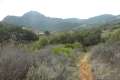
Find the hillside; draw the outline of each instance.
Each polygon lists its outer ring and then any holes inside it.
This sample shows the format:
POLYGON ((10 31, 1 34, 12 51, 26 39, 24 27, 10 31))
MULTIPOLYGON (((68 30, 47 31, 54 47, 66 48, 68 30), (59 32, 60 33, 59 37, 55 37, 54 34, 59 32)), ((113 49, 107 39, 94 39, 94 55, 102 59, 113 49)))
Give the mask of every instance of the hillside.
POLYGON ((0 75, 0 79, 3 80, 84 80, 82 79, 91 80, 119 80, 120 78, 120 62, 119 64, 120 58, 120 21, 119 16, 107 15, 103 15, 84 20, 76 19, 77 18, 63 19, 45 17, 44 15, 37 13, 30 12, 29 14, 27 13, 20 17, 12 16, 10 17, 12 18, 7 17, 2 21, 4 22, 0 22, 0 75), (31 30, 25 29, 20 27, 24 24, 24 27, 30 26, 36 29, 39 28, 41 31, 41 29, 54 31, 60 29, 59 31, 63 31, 63 32, 56 32, 53 34, 48 32, 43 35, 40 35, 36 34, 31 30), (41 24, 47 27, 38 27, 36 26, 41 24), (51 25, 54 25, 54 27, 50 28, 50 26, 51 25), (80 28, 84 25, 84 29, 80 28), (74 26, 79 23, 79 26, 74 26), (71 32, 72 29, 76 29, 72 31, 71 32), (63 30, 68 30, 67 32, 63 30), (51 24, 49 25, 47 23, 51 24), (67 25, 69 24, 70 26, 67 25), (66 26, 68 27, 63 27, 66 26))

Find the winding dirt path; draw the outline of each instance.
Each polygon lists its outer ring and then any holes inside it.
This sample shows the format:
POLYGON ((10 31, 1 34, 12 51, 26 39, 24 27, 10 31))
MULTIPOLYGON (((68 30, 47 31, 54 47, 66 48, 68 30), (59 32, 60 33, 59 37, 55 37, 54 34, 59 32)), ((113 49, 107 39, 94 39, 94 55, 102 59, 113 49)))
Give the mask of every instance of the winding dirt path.
POLYGON ((92 67, 91 69, 90 58, 90 53, 85 53, 85 55, 81 58, 80 59, 80 77, 81 79, 79 80, 95 80, 93 78, 92 67))

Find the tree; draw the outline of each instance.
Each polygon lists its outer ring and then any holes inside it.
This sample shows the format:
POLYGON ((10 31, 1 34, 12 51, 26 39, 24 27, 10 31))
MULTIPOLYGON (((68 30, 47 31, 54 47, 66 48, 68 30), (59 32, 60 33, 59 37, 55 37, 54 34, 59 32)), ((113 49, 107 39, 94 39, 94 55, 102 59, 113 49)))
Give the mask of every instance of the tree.
POLYGON ((43 32, 45 33, 45 35, 49 36, 50 34, 50 32, 48 31, 43 32))

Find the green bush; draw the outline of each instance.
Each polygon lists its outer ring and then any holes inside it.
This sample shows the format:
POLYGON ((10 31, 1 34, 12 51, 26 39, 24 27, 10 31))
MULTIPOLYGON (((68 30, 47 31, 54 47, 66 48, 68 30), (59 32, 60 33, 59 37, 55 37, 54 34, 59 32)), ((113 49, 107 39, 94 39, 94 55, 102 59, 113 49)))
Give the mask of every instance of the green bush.
POLYGON ((85 30, 77 31, 69 32, 65 32, 57 34, 55 34, 51 37, 50 42, 52 44, 63 44, 70 43, 71 44, 72 43, 79 42, 84 46, 88 46, 95 45, 101 42, 101 31, 96 29, 92 29, 94 30, 91 29, 89 30, 85 30))
POLYGON ((117 29, 115 30, 111 33, 109 40, 110 38, 110 41, 120 41, 120 29, 117 29))
POLYGON ((120 29, 115 29, 111 31, 107 31, 103 33, 102 34, 102 38, 107 42, 113 42, 120 41, 120 29))
POLYGON ((35 51, 39 50, 49 44, 49 41, 47 37, 43 36, 44 37, 40 37, 39 40, 34 42, 30 45, 28 45, 28 48, 31 48, 29 49, 35 51))
POLYGON ((33 41, 38 40, 38 36, 36 34, 29 30, 22 29, 22 26, 17 26, 9 24, 4 24, 6 23, 1 24, 0 22, 0 42, 6 41, 7 40, 11 40, 18 43, 30 42, 33 41))
POLYGON ((78 48, 83 48, 82 44, 78 43, 80 42, 77 42, 73 43, 67 43, 63 45, 67 48, 73 48, 71 49, 78 48))
POLYGON ((53 52, 56 54, 62 54, 66 56, 70 56, 73 50, 73 49, 69 47, 65 47, 64 45, 60 45, 58 46, 54 48, 53 47, 53 52))

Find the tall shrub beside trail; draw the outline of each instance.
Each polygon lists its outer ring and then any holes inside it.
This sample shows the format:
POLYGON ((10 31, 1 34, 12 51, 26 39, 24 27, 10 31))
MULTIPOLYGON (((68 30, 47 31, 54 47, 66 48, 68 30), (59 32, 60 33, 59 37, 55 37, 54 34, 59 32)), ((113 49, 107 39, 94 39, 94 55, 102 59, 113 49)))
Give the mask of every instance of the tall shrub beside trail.
POLYGON ((24 80, 26 77, 26 75, 29 69, 32 64, 32 57, 23 51, 20 50, 16 48, 11 47, 11 48, 8 47, 7 49, 7 47, 3 49, 1 54, 0 57, 0 79, 3 80, 24 80))
POLYGON ((111 43, 101 44, 99 45, 94 47, 92 51, 92 66, 94 70, 95 76, 96 74, 96 79, 105 80, 119 80, 120 78, 120 70, 119 66, 120 68, 120 62, 119 64, 120 58, 120 42, 113 42, 115 43, 111 43))
POLYGON ((27 74, 27 76, 26 80, 34 80, 32 79, 37 80, 79 80, 79 74, 74 62, 73 61, 74 59, 67 57, 63 56, 65 55, 60 54, 58 55, 53 53, 52 48, 54 47, 47 47, 45 48, 40 50, 40 52, 37 52, 36 56, 35 57, 34 65, 30 68, 27 74))

